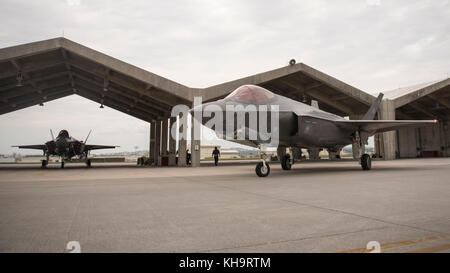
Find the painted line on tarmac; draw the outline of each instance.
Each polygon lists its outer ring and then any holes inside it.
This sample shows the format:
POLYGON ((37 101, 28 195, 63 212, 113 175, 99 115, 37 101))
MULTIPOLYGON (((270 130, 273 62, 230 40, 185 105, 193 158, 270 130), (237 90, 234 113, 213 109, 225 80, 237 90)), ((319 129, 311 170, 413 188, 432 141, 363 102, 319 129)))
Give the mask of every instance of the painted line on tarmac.
POLYGON ((415 250, 407 253, 430 253, 450 249, 450 244, 445 244, 443 245, 442 245, 426 248, 415 250))
MULTIPOLYGON (((441 236, 431 236, 423 238, 418 239, 414 239, 402 241, 392 242, 381 244, 381 251, 391 250, 396 249, 414 246, 419 245, 426 243, 436 242, 437 241, 450 239, 450 236, 443 235, 441 236)), ((366 248, 358 248, 354 249, 347 250, 341 251, 336 252, 338 253, 368 253, 371 251, 366 248)), ((428 249, 432 249, 432 246, 431 248, 428 249)))

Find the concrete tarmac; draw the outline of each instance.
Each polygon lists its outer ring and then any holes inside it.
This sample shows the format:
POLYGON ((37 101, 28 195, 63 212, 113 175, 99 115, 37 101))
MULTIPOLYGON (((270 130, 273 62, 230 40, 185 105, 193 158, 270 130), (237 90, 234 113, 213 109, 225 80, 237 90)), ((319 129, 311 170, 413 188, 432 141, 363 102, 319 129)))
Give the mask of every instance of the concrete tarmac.
POLYGON ((80 164, 68 164, 66 169, 59 169, 57 164, 43 170, 38 165, 0 164, 0 252, 64 252, 68 241, 79 241, 82 252, 365 252, 369 241, 378 241, 382 252, 450 252, 450 158, 414 159, 374 162, 372 171, 362 171, 357 161, 305 162, 294 165, 292 171, 283 171, 278 163, 271 164, 271 175, 265 179, 257 177, 254 170, 255 163, 223 163, 217 167, 205 162, 200 168, 155 167, 140 167, 124 164, 98 164, 89 169, 80 164))

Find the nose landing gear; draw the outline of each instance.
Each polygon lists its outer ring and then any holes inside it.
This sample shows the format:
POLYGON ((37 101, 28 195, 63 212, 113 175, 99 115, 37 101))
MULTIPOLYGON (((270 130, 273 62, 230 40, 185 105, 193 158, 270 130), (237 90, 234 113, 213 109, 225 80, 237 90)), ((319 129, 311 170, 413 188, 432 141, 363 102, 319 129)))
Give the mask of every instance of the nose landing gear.
POLYGON ((256 166, 255 171, 258 176, 261 177, 267 177, 270 173, 270 167, 268 163, 266 162, 265 155, 266 154, 262 153, 261 148, 262 147, 258 146, 260 158, 261 163, 260 161, 256 166))
POLYGON ((259 177, 267 177, 270 173, 270 168, 269 164, 264 161, 266 160, 263 160, 257 164, 255 169, 256 173, 259 177))

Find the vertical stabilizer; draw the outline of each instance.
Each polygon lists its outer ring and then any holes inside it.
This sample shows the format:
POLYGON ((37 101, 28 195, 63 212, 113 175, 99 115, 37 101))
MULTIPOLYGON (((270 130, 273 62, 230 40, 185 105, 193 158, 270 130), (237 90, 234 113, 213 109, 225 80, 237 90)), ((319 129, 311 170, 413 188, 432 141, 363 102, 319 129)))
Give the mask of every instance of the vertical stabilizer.
POLYGON ((311 106, 315 108, 319 109, 318 101, 314 100, 311 100, 311 106))
POLYGON ((378 109, 381 103, 382 99, 384 95, 383 93, 380 93, 376 100, 375 101, 371 106, 367 113, 366 113, 362 119, 363 120, 373 120, 378 109))

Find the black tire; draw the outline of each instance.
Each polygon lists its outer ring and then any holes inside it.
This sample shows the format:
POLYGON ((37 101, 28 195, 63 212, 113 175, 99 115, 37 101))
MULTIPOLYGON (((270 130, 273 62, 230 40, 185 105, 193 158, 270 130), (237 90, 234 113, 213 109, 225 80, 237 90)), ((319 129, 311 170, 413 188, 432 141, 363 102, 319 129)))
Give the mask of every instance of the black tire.
POLYGON ((63 160, 61 163, 61 169, 63 169, 65 164, 63 160))
POLYGON ((371 159, 369 155, 367 154, 363 154, 361 158, 361 166, 363 170, 370 170, 371 168, 371 159))
POLYGON ((47 164, 48 166, 48 161, 46 160, 42 160, 42 166, 41 164, 42 168, 46 168, 47 164))
POLYGON ((291 155, 287 154, 283 156, 281 161, 281 165, 283 170, 291 170, 292 164, 290 157, 290 156, 291 155))
POLYGON ((91 166, 91 159, 87 159, 86 162, 87 167, 90 168, 91 166))
POLYGON ((256 174, 260 177, 267 177, 270 173, 270 167, 268 163, 264 164, 266 165, 266 168, 262 167, 264 166, 263 162, 259 162, 256 166, 256 170, 255 168, 256 174))

